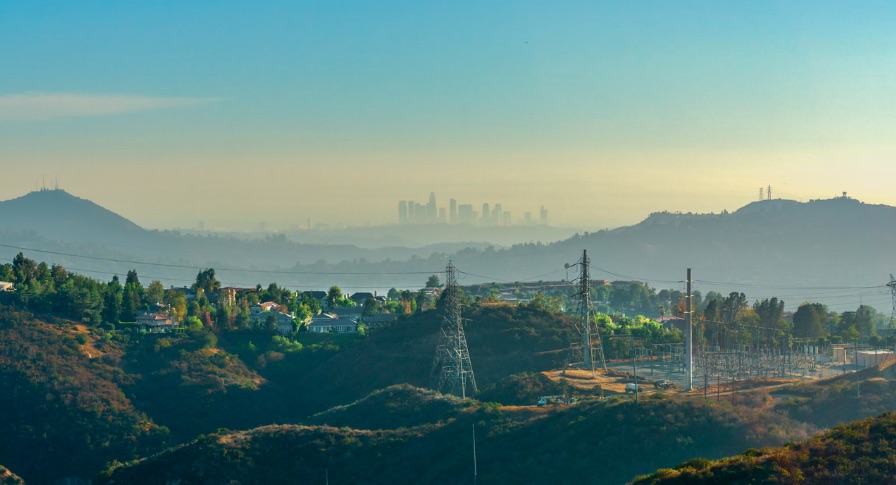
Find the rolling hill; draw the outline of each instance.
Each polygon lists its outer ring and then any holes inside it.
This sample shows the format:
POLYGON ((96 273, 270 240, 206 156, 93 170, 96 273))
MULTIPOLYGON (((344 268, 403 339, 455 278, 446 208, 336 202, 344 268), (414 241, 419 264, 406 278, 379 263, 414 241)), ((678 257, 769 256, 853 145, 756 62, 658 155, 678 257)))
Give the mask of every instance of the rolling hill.
POLYGON ((766 443, 781 442, 780 436, 770 436, 766 431, 780 426, 790 430, 789 438, 806 437, 804 427, 780 417, 744 412, 741 408, 707 402, 664 398, 644 401, 638 406, 628 400, 588 401, 578 405, 549 408, 513 407, 459 400, 405 387, 397 387, 378 392, 348 408, 334 410, 312 418, 336 424, 266 426, 252 430, 219 432, 149 458, 107 470, 96 483, 168 483, 179 480, 186 483, 283 483, 310 482, 327 478, 335 482, 372 483, 468 483, 473 480, 473 434, 475 426, 478 478, 485 483, 621 483, 660 464, 680 462, 683 457, 723 456, 727 450, 741 450, 766 443), (358 428, 344 426, 349 423, 363 424, 361 416, 369 416, 374 427, 358 428), (409 417, 420 424, 410 426, 409 417))

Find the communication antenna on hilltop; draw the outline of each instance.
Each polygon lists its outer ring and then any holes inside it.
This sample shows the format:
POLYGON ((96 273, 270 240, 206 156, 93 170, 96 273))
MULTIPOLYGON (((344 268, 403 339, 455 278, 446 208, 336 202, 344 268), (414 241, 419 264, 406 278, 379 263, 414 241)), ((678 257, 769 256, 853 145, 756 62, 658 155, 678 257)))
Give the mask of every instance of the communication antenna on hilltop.
POLYGON ((473 394, 478 391, 472 367, 461 316, 462 297, 460 288, 457 283, 456 269, 450 260, 446 269, 446 284, 443 294, 442 322, 439 342, 437 347, 430 378, 431 388, 444 394, 452 394, 465 399, 468 388, 473 394))
POLYGON ((891 317, 889 325, 891 329, 896 328, 896 277, 895 279, 892 273, 890 276, 891 278, 890 282, 886 285, 891 289, 892 301, 892 310, 891 317))
POLYGON ((764 200, 764 189, 765 188, 761 187, 759 189, 759 199, 757 200, 761 201, 764 200))
POLYGON ((587 250, 584 249, 582 259, 577 263, 580 267, 580 273, 577 284, 577 291, 575 295, 578 300, 578 310, 582 319, 580 332, 582 336, 581 343, 572 342, 570 362, 580 361, 583 368, 594 371, 595 357, 599 359, 601 366, 606 373, 607 368, 602 348, 602 341, 595 325, 592 329, 594 312, 591 297, 590 260, 587 255, 587 250))
POLYGON ((767 188, 767 200, 772 200, 772 187, 770 184, 767 188))

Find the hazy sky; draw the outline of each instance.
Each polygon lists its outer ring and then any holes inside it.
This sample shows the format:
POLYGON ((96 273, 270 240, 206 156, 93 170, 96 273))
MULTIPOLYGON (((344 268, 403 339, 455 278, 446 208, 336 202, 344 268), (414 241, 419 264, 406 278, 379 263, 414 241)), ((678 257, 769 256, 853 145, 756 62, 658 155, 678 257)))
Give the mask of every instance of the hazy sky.
POLYGON ((243 223, 255 229, 262 220, 271 228, 313 221, 352 224, 396 222, 398 199, 424 201, 435 191, 442 206, 452 195, 462 203, 500 202, 517 217, 546 205, 552 223, 592 229, 636 223, 652 211, 715 212, 733 210, 759 197, 759 187, 773 185, 773 196, 802 200, 831 197, 844 191, 865 202, 896 205, 896 5, 892 2, 665 2, 446 2, 45 1, 0 2, 0 200, 15 198, 57 178, 69 193, 95 201, 149 228, 243 223))

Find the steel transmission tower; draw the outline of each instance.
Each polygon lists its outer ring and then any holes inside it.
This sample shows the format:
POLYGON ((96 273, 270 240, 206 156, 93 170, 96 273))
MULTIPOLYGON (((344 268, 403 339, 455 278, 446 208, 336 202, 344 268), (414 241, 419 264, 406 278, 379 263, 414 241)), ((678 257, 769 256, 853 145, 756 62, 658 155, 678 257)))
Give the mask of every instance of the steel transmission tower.
POLYGON ((580 273, 578 280, 576 296, 578 300, 579 313, 582 318, 582 326, 581 331, 582 339, 580 344, 574 342, 571 348, 571 362, 580 361, 583 368, 594 370, 595 356, 599 359, 601 367, 606 371, 607 369, 602 348, 602 342, 596 327, 592 324, 594 312, 591 297, 590 260, 587 255, 587 250, 583 250, 583 258, 579 261, 580 273))
POLYGON ((452 394, 465 399, 468 390, 472 393, 477 392, 477 388, 464 331, 461 315, 462 294, 457 282, 456 269, 450 261, 446 269, 447 276, 445 289, 443 294, 442 309, 443 317, 439 342, 437 347, 430 378, 431 388, 444 394, 452 394))

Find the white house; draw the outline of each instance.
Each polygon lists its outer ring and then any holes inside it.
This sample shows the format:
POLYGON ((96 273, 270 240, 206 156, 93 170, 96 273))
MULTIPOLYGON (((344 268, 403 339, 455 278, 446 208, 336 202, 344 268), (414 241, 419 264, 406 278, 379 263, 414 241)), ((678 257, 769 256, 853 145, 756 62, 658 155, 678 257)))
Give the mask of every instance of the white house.
POLYGON ((308 331, 316 333, 352 333, 357 331, 357 321, 351 318, 342 317, 332 314, 323 313, 312 318, 311 322, 308 326, 308 331))

